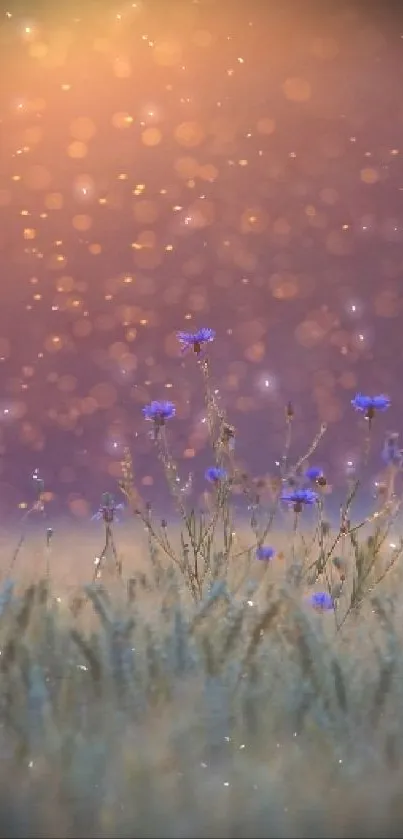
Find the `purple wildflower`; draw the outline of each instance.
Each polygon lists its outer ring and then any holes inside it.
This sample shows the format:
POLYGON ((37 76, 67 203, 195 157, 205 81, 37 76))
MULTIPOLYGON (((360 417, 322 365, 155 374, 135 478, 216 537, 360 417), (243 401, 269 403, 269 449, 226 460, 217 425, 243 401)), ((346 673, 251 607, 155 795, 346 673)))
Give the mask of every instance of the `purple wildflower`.
POLYGON ((326 611, 334 609, 334 604, 332 596, 326 592, 315 592, 308 597, 308 601, 312 607, 319 611, 326 611))
POLYGON ((116 515, 117 512, 125 509, 125 504, 116 504, 113 502, 110 504, 102 504, 101 506, 93 516, 91 516, 91 521, 100 521, 102 518, 105 524, 112 524, 112 522, 118 522, 121 520, 119 516, 116 515))
POLYGON ((317 467, 310 467, 305 473, 305 478, 306 478, 311 481, 316 482, 319 478, 323 477, 323 470, 317 467))
POLYGON ((208 343, 213 341, 215 337, 215 330, 206 327, 203 327, 193 333, 191 333, 180 331, 176 333, 178 340, 182 346, 182 353, 193 349, 194 352, 199 355, 202 351, 203 346, 208 343))
POLYGON ((170 401, 152 401, 151 404, 145 406, 142 410, 145 418, 152 421, 157 425, 164 425, 167 420, 175 416, 175 406, 170 401))
POLYGON ((389 397, 383 394, 375 396, 368 396, 358 393, 351 402, 354 408, 358 411, 370 413, 373 417, 374 411, 384 411, 388 409, 391 403, 389 397))
POLYGON ((297 489, 282 493, 281 498, 282 501, 296 505, 312 505, 317 502, 318 498, 317 493, 310 489, 297 489))
POLYGON ((270 560, 274 557, 276 552, 274 548, 270 546, 264 546, 262 545, 257 548, 256 552, 256 556, 258 560, 270 560))
POLYGON ((211 483, 216 483, 227 479, 227 474, 225 470, 219 467, 209 467, 205 473, 205 479, 211 483))

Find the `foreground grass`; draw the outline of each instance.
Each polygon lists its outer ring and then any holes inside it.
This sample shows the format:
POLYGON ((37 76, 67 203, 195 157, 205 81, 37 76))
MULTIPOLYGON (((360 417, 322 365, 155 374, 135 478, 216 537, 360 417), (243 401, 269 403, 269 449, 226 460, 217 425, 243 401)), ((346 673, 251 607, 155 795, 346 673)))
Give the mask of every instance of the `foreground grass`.
POLYGON ((399 571, 394 572, 393 585, 381 586, 337 633, 333 613, 318 614, 271 568, 262 573, 260 579, 248 580, 235 597, 224 579, 214 582, 200 603, 195 603, 169 566, 133 571, 129 579, 104 578, 65 599, 49 578, 15 590, 10 581, 4 582, 0 596, 0 674, 1 836, 108 837, 151 837, 398 836, 403 819, 403 665, 399 571))

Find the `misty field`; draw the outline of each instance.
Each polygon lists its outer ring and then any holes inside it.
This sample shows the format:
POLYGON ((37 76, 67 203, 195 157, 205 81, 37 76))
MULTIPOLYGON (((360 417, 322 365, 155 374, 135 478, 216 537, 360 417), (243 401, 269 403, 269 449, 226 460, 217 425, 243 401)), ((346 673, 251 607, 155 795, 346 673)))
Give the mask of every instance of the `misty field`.
POLYGON ((403 455, 397 433, 387 432, 381 455, 381 468, 371 509, 360 520, 355 505, 368 471, 368 455, 377 443, 378 415, 390 407, 389 397, 357 394, 352 405, 361 417, 362 460, 346 479, 346 497, 333 524, 327 517, 328 476, 315 461, 326 426, 322 424, 303 454, 293 454, 294 408, 286 404, 283 448, 276 475, 254 480, 237 462, 235 428, 229 423, 212 382, 204 345, 214 340, 213 330, 177 334, 185 349, 192 351, 203 385, 212 465, 205 470, 205 490, 197 506, 192 505, 192 481, 183 481, 172 450, 168 425, 176 419, 174 403, 153 401, 142 409, 179 524, 159 518, 139 493, 130 449, 123 454, 119 501, 105 491, 89 529, 70 530, 48 526, 44 481, 34 473, 36 498, 24 514, 20 535, 13 546, 3 538, 0 601, 0 752, 3 762, 0 791, 2 837, 250 837, 403 836, 403 707, 401 478, 403 455), (234 496, 244 502, 245 516, 240 523, 234 496))
MULTIPOLYGON (((114 537, 123 562, 120 575, 115 569, 113 553, 106 556, 100 579, 92 581, 93 559, 97 551, 96 533, 55 533, 50 552, 38 532, 24 542, 14 564, 15 587, 3 573, 0 601, 0 737, 2 758, 0 835, 6 837, 153 837, 398 836, 403 819, 403 680, 401 574, 398 567, 337 631, 334 611, 313 608, 307 598, 308 588, 287 581, 287 554, 269 563, 250 562, 244 555, 237 567, 211 581, 201 599, 194 600, 173 565, 147 550, 147 533, 135 526, 131 543, 129 527, 123 526, 114 537)), ((391 549, 387 542, 377 560, 383 568, 391 549)), ((351 550, 344 558, 352 573, 355 557, 351 550)), ((12 544, 3 544, 3 554, 12 555, 12 544)), ((371 551, 366 534, 361 544, 371 551)), ((300 536, 307 544, 309 533, 300 536)))

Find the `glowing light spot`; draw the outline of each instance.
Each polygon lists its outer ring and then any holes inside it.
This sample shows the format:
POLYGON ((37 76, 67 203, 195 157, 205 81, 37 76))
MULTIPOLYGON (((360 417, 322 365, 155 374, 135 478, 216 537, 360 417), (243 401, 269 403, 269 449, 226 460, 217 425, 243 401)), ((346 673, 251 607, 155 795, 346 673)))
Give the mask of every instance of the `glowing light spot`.
POLYGON ((379 173, 376 169, 372 168, 363 168, 360 173, 360 177, 363 182, 367 184, 376 184, 379 180, 379 173))
POLYGON ((285 96, 289 101, 298 102, 307 102, 311 97, 312 92, 310 83, 306 79, 295 77, 286 79, 283 85, 283 91, 285 96))

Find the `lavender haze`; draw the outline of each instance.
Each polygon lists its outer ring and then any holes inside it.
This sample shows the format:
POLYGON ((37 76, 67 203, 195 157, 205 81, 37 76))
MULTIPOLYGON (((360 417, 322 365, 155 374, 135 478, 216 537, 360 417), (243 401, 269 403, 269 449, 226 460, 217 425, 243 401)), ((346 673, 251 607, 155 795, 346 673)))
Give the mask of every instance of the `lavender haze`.
POLYGON ((142 407, 156 401, 172 402, 177 412, 167 427, 184 481, 193 471, 195 498, 201 494, 212 455, 207 449, 201 384, 193 351, 182 353, 176 334, 211 328, 217 336, 203 348, 210 356, 214 384, 236 430, 237 457, 256 478, 275 474, 284 439, 284 406, 291 400, 295 412, 293 450, 295 460, 306 449, 323 421, 330 425, 313 466, 323 469, 336 496, 359 455, 364 419, 350 404, 356 393, 388 395, 392 404, 386 416, 375 416, 373 456, 367 468, 371 481, 381 468, 385 433, 399 431, 402 413, 403 133, 403 15, 397 3, 209 2, 59 3, 56 10, 33 2, 10 6, 0 20, 0 295, 0 518, 13 517, 32 499, 34 469, 43 477, 51 509, 86 520, 98 506, 101 491, 115 491, 124 446, 130 446, 141 493, 165 507, 166 494, 142 407))

